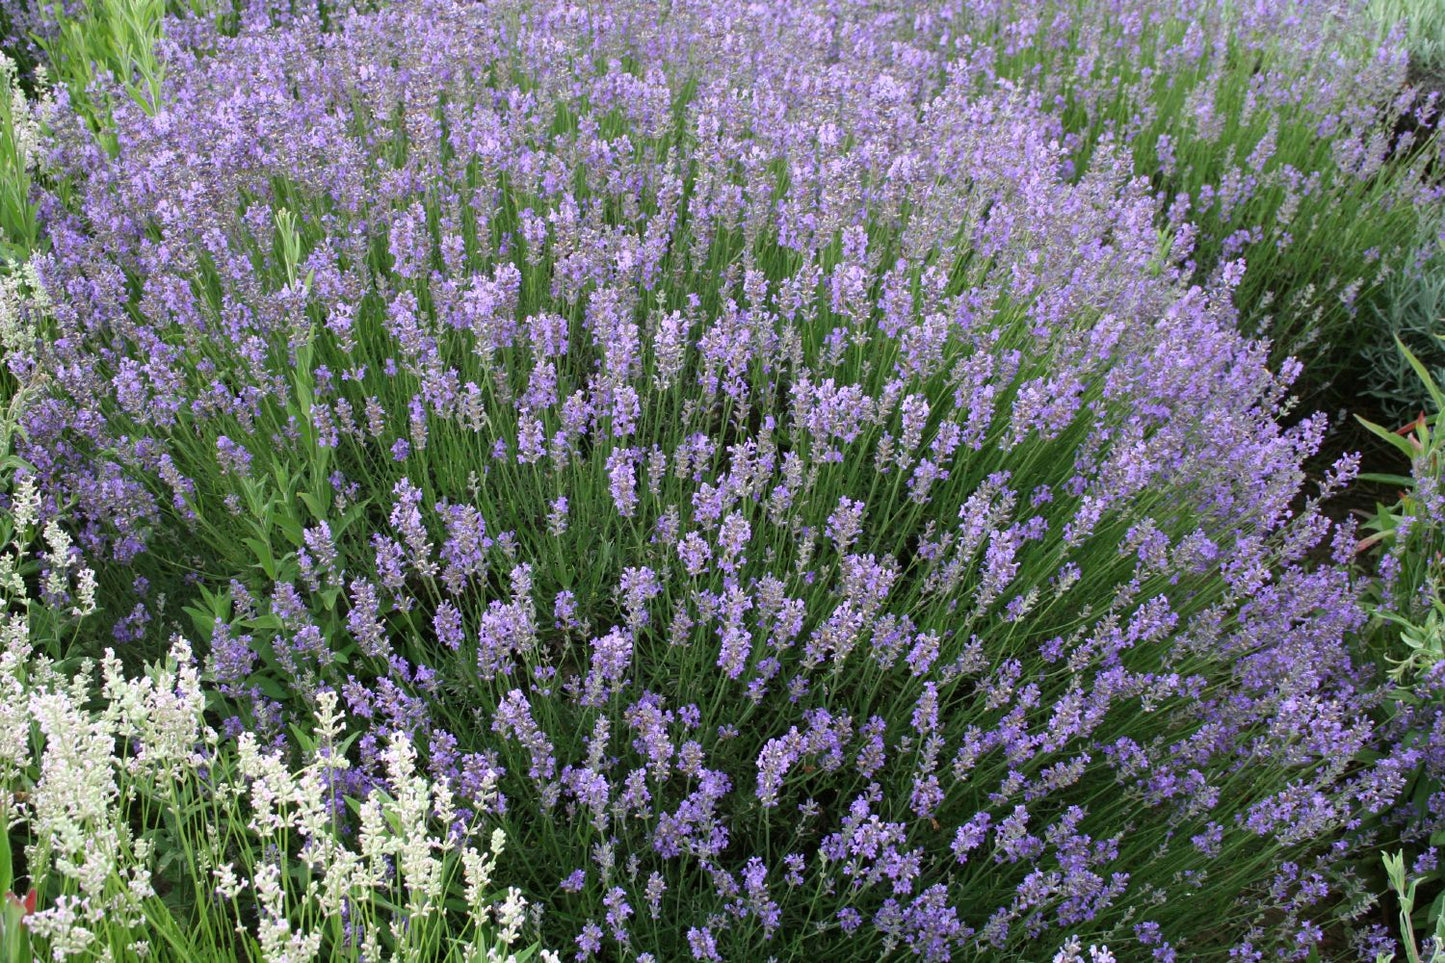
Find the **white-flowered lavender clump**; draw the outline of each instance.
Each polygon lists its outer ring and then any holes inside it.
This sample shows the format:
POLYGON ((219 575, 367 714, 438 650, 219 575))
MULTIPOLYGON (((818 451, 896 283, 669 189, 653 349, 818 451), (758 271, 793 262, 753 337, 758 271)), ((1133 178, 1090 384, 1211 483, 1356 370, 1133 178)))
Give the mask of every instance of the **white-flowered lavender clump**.
MULTIPOLYGON (((183 879, 229 947, 232 936, 270 963, 316 959, 325 944, 332 959, 354 959, 364 946, 400 959, 516 960, 509 950, 527 924, 526 905, 515 887, 496 895, 491 881, 506 838, 499 827, 479 849, 480 836, 461 831, 446 780, 419 771, 409 739, 396 734, 385 752, 388 779, 361 803, 358 822, 352 824, 336 776, 350 765, 342 751, 346 727, 335 691, 319 693, 314 714, 315 752, 300 768, 283 753, 261 747, 250 732, 228 746, 207 720, 208 693, 189 644, 177 636, 165 660, 132 678, 109 648, 99 662, 97 681, 88 665, 68 670, 45 653, 54 640, 34 630, 64 628, 92 613, 32 596, 22 572, 35 555, 52 565, 40 588, 47 598, 69 598, 71 580, 86 582, 89 569, 72 552, 56 518, 46 524, 42 547, 35 544, 36 488, 27 475, 15 485, 4 527, 11 539, 0 550, 0 597, 7 608, 0 626, 0 817, 10 838, 27 840, 24 866, 33 903, 22 916, 26 942, 36 954, 54 959, 144 959, 166 924, 156 922, 169 912, 156 890, 169 854, 197 876, 183 879), (429 940, 418 923, 441 912, 444 899, 464 893, 469 921, 429 940), (338 945, 327 919, 349 917, 346 940, 338 945), (301 866, 311 882, 297 883, 301 866)), ((167 947, 186 958, 215 958, 214 932, 166 933, 167 947)))

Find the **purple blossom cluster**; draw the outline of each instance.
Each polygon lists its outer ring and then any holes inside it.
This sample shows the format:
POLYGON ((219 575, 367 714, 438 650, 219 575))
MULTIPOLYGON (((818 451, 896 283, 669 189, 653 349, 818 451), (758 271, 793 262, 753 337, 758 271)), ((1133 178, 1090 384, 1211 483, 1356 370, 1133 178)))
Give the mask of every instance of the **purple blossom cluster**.
MULTIPOLYGON (((1421 710, 1413 742, 1375 726, 1379 686, 1347 644, 1364 620, 1349 562, 1357 538, 1319 510, 1352 469, 1307 492, 1303 467, 1326 430, 1322 416, 1288 418, 1297 363, 1270 371, 1267 346, 1238 334, 1239 241, 1199 284, 1189 206, 1168 213, 1119 143, 1070 138, 1053 88, 1012 81, 966 26, 1005 16, 1016 44, 1052 44, 1089 25, 974 4, 486 4, 425 0, 320 18, 251 5, 234 37, 192 18, 169 21, 161 108, 114 98, 115 150, 106 150, 77 116, 57 123, 46 160, 58 186, 41 204, 51 248, 34 262, 53 303, 53 331, 31 361, 47 392, 28 412, 23 452, 55 504, 68 503, 121 627, 140 645, 204 588, 213 603, 208 666, 243 724, 280 736, 288 708, 336 688, 359 726, 352 791, 384 781, 380 733, 406 732, 467 807, 488 797, 510 839, 504 870, 544 905, 543 934, 575 959, 764 959, 804 948, 856 959, 1014 954, 1076 936, 1155 957, 1306 958, 1342 894, 1359 885, 1347 861, 1374 816, 1396 810, 1415 766, 1445 746, 1438 710, 1421 710), (120 574, 161 561, 167 591, 139 592, 120 574)), ((1257 34, 1300 4, 1258 4, 1257 34)), ((1226 170, 1222 211, 1252 189, 1226 170)), ((1362 67, 1354 92, 1384 80, 1387 64, 1362 67)), ((1225 107, 1191 106, 1205 128, 1225 107)))

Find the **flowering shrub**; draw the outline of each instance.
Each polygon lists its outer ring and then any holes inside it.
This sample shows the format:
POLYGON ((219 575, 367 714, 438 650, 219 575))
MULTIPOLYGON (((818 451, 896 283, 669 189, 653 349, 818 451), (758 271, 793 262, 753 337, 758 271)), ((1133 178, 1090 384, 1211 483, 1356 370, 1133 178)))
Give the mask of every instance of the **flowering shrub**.
POLYGON ((1415 0, 1370 0, 1369 10, 1385 29, 1402 22, 1407 26, 1407 40, 1413 62, 1422 71, 1438 72, 1445 67, 1445 13, 1439 6, 1415 0))
POLYGON ((34 206, 31 196, 31 174, 35 164, 41 133, 35 119, 39 111, 32 106, 19 85, 16 64, 0 53, 0 131, 4 132, 4 143, 0 153, 0 255, 7 263, 16 260, 16 253, 25 254, 36 241, 37 227, 34 206))
POLYGON ((1398 744, 1409 747, 1419 770, 1410 787, 1410 805, 1387 820, 1413 855, 1407 887, 1403 850, 1385 855, 1391 881, 1399 900, 1406 959, 1437 960, 1445 951, 1445 895, 1439 895, 1438 847, 1445 845, 1445 833, 1436 817, 1445 807, 1445 760, 1440 753, 1441 721, 1435 709, 1445 688, 1445 556, 1442 552, 1442 504, 1441 411, 1445 409, 1445 395, 1424 363, 1401 343, 1396 346, 1431 402, 1430 414, 1422 413, 1410 424, 1394 432, 1369 423, 1365 425, 1409 457, 1410 475, 1370 475, 1371 480, 1404 487, 1396 503, 1379 506, 1366 527, 1371 530, 1360 547, 1377 549, 1369 557, 1378 565, 1378 576, 1365 595, 1368 608, 1375 617, 1372 650, 1396 685, 1389 704, 1389 725, 1398 744), (1434 932, 1436 943, 1431 953, 1416 951, 1417 937, 1434 932))
MULTIPOLYGON (((96 598, 123 658, 156 656, 182 618, 200 636, 223 744, 254 777, 375 801, 427 776, 407 810, 460 828, 495 820, 510 841, 498 871, 539 904, 544 940, 580 959, 920 958, 1062 956, 1303 958, 1370 905, 1351 864, 1434 743, 1391 739, 1373 720, 1384 694, 1347 645, 1365 620, 1349 565, 1357 537, 1321 516, 1320 503, 1356 471, 1350 458, 1307 491, 1302 463, 1318 449, 1325 420, 1290 416, 1294 361, 1270 371, 1267 345, 1241 337, 1234 299, 1253 280, 1237 245, 1166 218, 1135 149, 1044 87, 1011 82, 945 11, 803 4, 488 4, 433 0, 315 17, 250 7, 225 32, 203 18, 170 19, 142 97, 97 74, 79 107, 59 90, 39 207, 48 244, 12 311, 11 375, 37 388, 22 439, 48 518, 96 564, 96 598), (299 742, 312 761, 284 779, 274 756, 299 742), (91 130, 96 103, 108 104, 105 136, 91 130)), ((48 564, 46 603, 85 609, 89 596, 65 580, 69 545, 48 564)), ((1293 194, 1282 166, 1241 209, 1268 222, 1293 194)), ((411 885, 410 853, 398 842, 387 886, 411 885)), ((437 896, 396 895, 415 921, 437 896)), ((332 809, 296 807, 294 829, 332 809)))
POLYGON ((1191 257, 1196 276, 1216 276, 1239 258, 1248 264, 1236 296, 1246 331, 1271 338, 1275 363, 1292 354, 1309 359, 1307 388, 1318 389, 1339 373, 1353 370, 1359 348, 1392 347, 1390 335, 1377 336, 1372 311, 1387 293, 1384 286, 1413 267, 1420 231, 1439 231, 1437 95, 1409 69, 1422 17, 1402 7, 1328 0, 1286 0, 1249 4, 1151 0, 1072 4, 1048 0, 999 0, 971 5, 960 27, 991 74, 1028 84, 1056 107, 1066 142, 1076 156, 1087 157, 1097 144, 1118 144, 1130 151, 1135 172, 1151 178, 1171 233, 1186 233, 1196 242, 1191 257))
POLYGON ((1423 270, 1416 276, 1401 275, 1391 280, 1388 307, 1377 311, 1378 328, 1391 335, 1390 343, 1371 346, 1361 358, 1369 367, 1364 382, 1387 416, 1398 422, 1409 422, 1424 410, 1430 400, 1419 376, 1400 350, 1402 343, 1436 381, 1445 380, 1445 273, 1439 269, 1445 264, 1445 240, 1434 240, 1423 270))
POLYGON ((393 734, 384 750, 385 778, 364 801, 349 808, 337 775, 347 770, 343 720, 334 691, 318 695, 313 730, 300 741, 308 761, 298 769, 248 732, 228 743, 206 722, 207 693, 187 642, 176 637, 166 660, 150 666, 143 678, 128 678, 118 658, 107 650, 94 686, 89 663, 68 667, 44 654, 56 634, 93 612, 93 572, 79 561, 55 520, 44 525, 42 596, 73 599, 70 609, 58 612, 30 594, 40 506, 33 480, 22 476, 0 528, 0 793, 0 890, 9 898, 0 917, 0 943, 8 962, 39 958, 290 961, 379 959, 382 952, 396 960, 522 961, 534 953, 509 954, 525 922, 526 903, 514 887, 496 896, 490 878, 506 837, 496 828, 482 851, 463 841, 476 826, 454 825, 451 787, 417 771, 415 749, 406 734, 393 734), (12 844, 25 838, 26 896, 12 894, 12 844), (462 909, 447 904, 455 889, 466 893, 462 909))
POLYGON ((1445 573, 1445 533, 1440 520, 1445 517, 1445 494, 1441 488, 1445 467, 1441 452, 1441 412, 1445 410, 1445 394, 1423 362, 1402 344, 1397 346, 1431 402, 1430 413, 1421 412, 1411 423, 1393 432, 1367 422, 1365 426, 1399 450, 1410 462, 1410 475, 1375 475, 1371 479, 1404 487, 1394 505, 1380 506, 1367 527, 1373 530, 1362 546, 1381 546, 1380 579, 1372 588, 1375 595, 1375 612, 1398 632, 1406 650, 1400 659, 1391 659, 1390 676, 1408 684, 1430 674, 1445 657, 1445 596, 1441 596, 1445 573))

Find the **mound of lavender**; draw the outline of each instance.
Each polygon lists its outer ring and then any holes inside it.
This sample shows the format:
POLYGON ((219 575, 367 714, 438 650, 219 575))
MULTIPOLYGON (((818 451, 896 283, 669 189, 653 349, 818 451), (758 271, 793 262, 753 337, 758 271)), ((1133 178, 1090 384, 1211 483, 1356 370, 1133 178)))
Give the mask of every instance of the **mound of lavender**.
POLYGON ((1070 154, 1086 159, 1097 145, 1118 145, 1129 152, 1135 172, 1150 178, 1170 232, 1188 232, 1196 242, 1189 261, 1197 277, 1217 278, 1238 258, 1249 264, 1235 297, 1246 332, 1273 340, 1272 361, 1306 356, 1305 389, 1317 390, 1342 373, 1349 381, 1346 398, 1356 392, 1356 353, 1361 345, 1391 350, 1394 340, 1360 307, 1389 305, 1389 280, 1418 276, 1440 230, 1439 96, 1420 86, 1401 28, 1385 36, 1369 14, 1369 4, 1346 0, 1275 0, 1246 4, 1159 0, 1120 0, 1072 5, 1046 0, 990 0, 963 5, 953 16, 960 46, 988 77, 1029 86, 1057 113, 1070 154))
POLYGON ((1240 338, 1230 294, 1245 265, 1228 261, 1210 287, 1188 287, 1189 231, 1160 238, 1152 189, 1105 143, 1081 170, 1037 96, 988 83, 957 53, 949 20, 846 5, 523 6, 422 2, 329 20, 254 15, 230 38, 197 21, 171 21, 162 98, 151 105, 116 96, 113 151, 77 119, 54 133, 44 216, 52 251, 33 262, 50 304, 11 369, 43 393, 29 412, 24 451, 54 509, 65 504, 130 658, 159 652, 176 619, 202 632, 229 726, 286 747, 288 724, 337 691, 355 727, 354 793, 385 786, 385 734, 407 734, 460 806, 490 806, 510 841, 502 873, 544 904, 543 939, 580 959, 746 960, 828 951, 841 959, 1035 954, 1077 935, 1139 958, 1306 956, 1326 925, 1349 922, 1363 891, 1346 864, 1362 820, 1393 805, 1419 753, 1383 745, 1369 718, 1377 694, 1344 645, 1362 619, 1346 564, 1356 539, 1318 515, 1318 500, 1353 473, 1345 462, 1318 492, 1301 490, 1324 420, 1281 422, 1297 365, 1272 375, 1263 345, 1240 338))

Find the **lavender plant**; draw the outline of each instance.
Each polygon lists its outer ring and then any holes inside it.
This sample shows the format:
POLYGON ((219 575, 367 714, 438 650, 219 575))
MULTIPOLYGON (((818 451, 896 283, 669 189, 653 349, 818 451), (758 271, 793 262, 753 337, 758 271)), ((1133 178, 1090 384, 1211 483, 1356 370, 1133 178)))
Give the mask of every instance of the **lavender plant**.
POLYGON ((1410 475, 1387 474, 1371 475, 1371 480, 1403 487, 1397 503, 1379 506, 1367 526, 1372 532, 1363 543, 1365 547, 1381 546, 1380 581, 1373 587, 1378 596, 1376 614, 1398 630, 1405 650, 1402 658, 1391 660, 1391 676, 1402 682, 1430 674, 1445 657, 1441 618, 1445 613, 1441 592, 1445 561, 1442 550, 1440 479, 1445 472, 1440 449, 1441 412, 1445 409, 1445 395, 1427 366, 1400 342, 1397 347, 1428 395, 1431 409, 1395 432, 1366 421, 1364 425, 1410 460, 1410 475))
POLYGON ((1307 0, 1249 4, 1123 0, 1111 3, 1071 3, 1054 0, 1004 0, 968 6, 961 28, 984 71, 1034 89, 1057 111, 1062 139, 1082 159, 1100 144, 1118 144, 1130 151, 1134 172, 1150 178, 1171 230, 1190 232, 1196 243, 1190 261, 1196 277, 1216 277, 1240 259, 1247 265, 1236 298, 1245 331, 1271 339, 1274 363, 1294 354, 1307 362, 1306 378, 1312 394, 1356 367, 1360 349, 1391 341, 1374 335, 1372 310, 1385 302, 1384 285, 1413 266, 1414 240, 1424 225, 1439 226, 1437 92, 1410 71, 1410 50, 1421 19, 1386 5, 1307 0))
MULTIPOLYGON (((1393 888, 1400 902, 1400 913, 1399 924, 1405 944, 1405 959, 1411 963, 1436 963, 1445 958, 1445 915, 1437 914, 1434 933, 1422 948, 1418 940, 1413 920, 1413 911, 1416 907, 1418 887, 1422 879, 1406 877, 1403 853, 1385 855, 1385 865, 1393 888)), ((1390 963, 1394 958, 1393 954, 1388 955, 1381 953, 1375 963, 1390 963)))
MULTIPOLYGON (((1348 643, 1366 621, 1349 564, 1357 537, 1318 506, 1356 470, 1347 458, 1313 491, 1302 472, 1326 425, 1290 411, 1298 363, 1267 367, 1268 347, 1237 333, 1252 267, 1161 207, 1128 138, 1079 137, 1077 112, 1034 83, 1004 83, 996 51, 964 40, 949 9, 774 4, 471 5, 431 1, 317 16, 252 5, 231 36, 207 18, 174 17, 156 42, 153 97, 123 97, 124 76, 86 81, 109 110, 102 138, 82 109, 57 112, 46 148, 55 188, 37 190, 49 251, 32 259, 40 295, 20 306, 33 337, 8 363, 45 390, 26 411, 24 443, 48 517, 66 509, 122 660, 156 658, 180 621, 204 639, 206 676, 219 693, 220 739, 279 753, 328 705, 365 725, 334 780, 355 799, 392 784, 390 745, 402 739, 449 792, 456 821, 495 820, 510 841, 499 870, 541 905, 544 940, 582 960, 1027 956, 1048 945, 1068 960, 1104 944, 1132 958, 1306 958, 1371 905, 1353 865, 1440 739, 1429 702, 1415 716, 1431 735, 1404 740, 1373 718, 1385 695, 1348 643)), ((1409 818, 1439 824, 1435 798, 1409 818)))
POLYGON ((1379 578, 1371 584, 1365 599, 1374 617, 1373 651, 1397 685, 1388 706, 1389 723, 1399 744, 1412 747, 1419 758, 1409 792, 1411 805, 1388 820, 1406 847, 1385 856, 1389 877, 1399 903, 1406 959, 1432 959, 1444 952, 1438 939, 1431 953, 1420 952, 1416 934, 1441 933, 1445 923, 1445 895, 1439 892, 1438 848, 1445 844, 1445 832, 1429 817, 1445 804, 1445 767, 1438 753, 1431 751, 1439 724, 1431 708, 1438 703, 1445 678, 1445 599, 1440 590, 1445 571, 1440 520, 1440 479, 1445 471, 1440 452, 1440 411, 1445 408, 1445 396, 1427 366, 1400 342, 1397 347, 1430 400, 1430 414, 1422 413, 1410 424, 1394 432, 1368 422, 1366 426, 1409 458, 1410 475, 1371 475, 1370 479, 1403 488, 1395 504, 1379 505, 1365 527, 1371 532, 1362 543, 1378 566, 1379 578), (1405 851, 1412 853, 1408 887, 1405 881, 1405 851))
POLYGON ((1368 7, 1371 13, 1385 29, 1402 22, 1407 25, 1407 43, 1412 55, 1422 72, 1437 73, 1445 68, 1445 13, 1439 6, 1415 0, 1372 0, 1368 7))
POLYGON ((454 826, 451 787, 416 770, 416 751, 406 734, 393 734, 384 749, 386 776, 362 802, 342 796, 338 774, 346 771, 347 726, 335 691, 316 699, 314 727, 298 738, 307 762, 296 768, 284 753, 259 745, 251 733, 225 743, 207 721, 209 696, 188 643, 176 636, 166 659, 149 666, 143 678, 129 678, 109 650, 97 668, 52 660, 57 634, 95 613, 95 579, 54 517, 41 526, 41 499, 28 466, 9 453, 13 419, 0 429, 0 459, 10 509, 0 520, 0 834, 0 948, 6 963, 51 960, 268 961, 448 960, 457 963, 517 963, 537 957, 537 947, 511 953, 526 923, 526 902, 514 887, 497 893, 491 878, 506 837, 496 828, 480 851, 454 826), (23 841, 23 885, 14 876, 16 840, 23 841))
POLYGON ((35 243, 37 236, 36 214, 31 194, 31 179, 39 137, 37 118, 19 82, 15 62, 0 54, 0 131, 4 134, 3 147, 0 151, 0 256, 9 262, 22 258, 35 243))
POLYGON ((1389 284, 1389 296, 1385 306, 1376 310, 1376 325, 1381 335, 1389 334, 1388 342, 1382 337, 1379 344, 1367 346, 1361 358, 1368 367, 1362 380, 1368 394, 1376 397, 1386 413, 1401 423, 1411 421, 1431 404, 1426 385, 1400 349, 1402 342, 1411 355, 1421 363, 1435 382, 1445 379, 1445 292, 1445 241, 1432 237, 1422 252, 1419 270, 1394 277, 1389 284))

